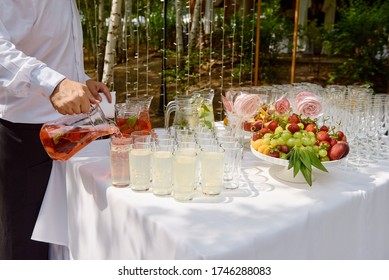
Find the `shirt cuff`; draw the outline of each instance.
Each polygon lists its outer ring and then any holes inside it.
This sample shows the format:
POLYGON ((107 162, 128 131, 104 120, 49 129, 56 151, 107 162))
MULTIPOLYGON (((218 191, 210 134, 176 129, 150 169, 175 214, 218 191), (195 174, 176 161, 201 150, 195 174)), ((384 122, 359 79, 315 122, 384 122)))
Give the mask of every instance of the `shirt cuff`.
POLYGON ((50 96, 56 87, 60 82, 66 78, 67 77, 63 75, 52 69, 48 67, 41 67, 43 68, 38 68, 34 70, 32 74, 32 78, 31 83, 40 86, 43 90, 43 92, 46 97, 50 97, 50 96))

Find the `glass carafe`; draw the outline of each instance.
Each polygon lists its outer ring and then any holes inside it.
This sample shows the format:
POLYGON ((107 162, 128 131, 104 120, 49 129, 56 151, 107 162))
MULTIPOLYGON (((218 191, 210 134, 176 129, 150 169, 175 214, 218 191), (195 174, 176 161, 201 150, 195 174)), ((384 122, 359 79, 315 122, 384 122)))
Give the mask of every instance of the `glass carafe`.
POLYGON ((201 102, 199 110, 199 124, 200 126, 204 126, 210 129, 214 128, 215 122, 214 117, 213 102, 214 94, 214 90, 212 89, 206 88, 208 89, 203 89, 193 92, 194 95, 198 95, 200 99, 199 101, 201 102))
POLYGON ((201 101, 198 94, 192 94, 188 95, 176 95, 173 101, 171 101, 167 104, 165 112, 165 128, 169 127, 170 121, 170 116, 173 111, 174 113, 173 126, 181 128, 186 128, 194 130, 198 127, 199 123, 199 110, 201 105, 201 101))
POLYGON ((151 131, 152 127, 149 111, 151 103, 153 96, 145 95, 144 96, 134 97, 127 97, 126 101, 127 105, 129 108, 139 106, 140 109, 138 118, 135 123, 134 127, 134 131, 151 131))
POLYGON ((98 105, 93 105, 90 112, 87 114, 67 115, 61 118, 44 124, 41 129, 40 134, 40 138, 43 146, 47 153, 53 160, 66 161, 91 142, 103 136, 119 133, 117 126, 113 122, 109 122, 104 115, 104 113, 98 105))

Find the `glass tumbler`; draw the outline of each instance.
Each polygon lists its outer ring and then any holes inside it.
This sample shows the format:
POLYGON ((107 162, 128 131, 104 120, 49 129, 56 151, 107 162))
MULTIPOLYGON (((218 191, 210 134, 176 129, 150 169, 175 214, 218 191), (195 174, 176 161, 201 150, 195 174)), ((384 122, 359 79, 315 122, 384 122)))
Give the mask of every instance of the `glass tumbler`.
POLYGON ((130 145, 129 162, 130 160, 130 186, 132 190, 137 191, 145 191, 149 190, 150 186, 151 174, 151 160, 152 148, 153 142, 135 142, 130 145))
POLYGON ((193 199, 194 193, 194 189, 196 181, 196 166, 197 152, 192 149, 185 149, 177 148, 174 154, 173 163, 173 194, 174 198, 178 201, 188 201, 193 199))
POLYGON ((164 139, 154 143, 151 159, 151 174, 152 190, 153 194, 161 196, 166 195, 170 195, 173 190, 173 159, 174 145, 174 141, 169 139, 164 139))
POLYGON ((130 182, 130 174, 129 157, 130 145, 132 141, 130 138, 118 137, 112 137, 110 144, 110 159, 111 175, 112 185, 116 187, 124 187, 129 186, 130 182))

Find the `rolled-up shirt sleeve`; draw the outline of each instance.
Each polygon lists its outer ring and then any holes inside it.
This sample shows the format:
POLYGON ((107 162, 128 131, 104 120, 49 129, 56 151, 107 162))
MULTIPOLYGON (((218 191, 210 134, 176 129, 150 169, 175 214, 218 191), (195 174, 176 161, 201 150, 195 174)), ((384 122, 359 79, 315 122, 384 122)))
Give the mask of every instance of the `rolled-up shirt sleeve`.
POLYGON ((65 78, 65 76, 50 68, 44 63, 32 57, 26 55, 21 51, 18 50, 8 39, 8 34, 0 19, 0 88, 4 88, 9 93, 14 94, 17 96, 23 96, 28 94, 30 86, 41 88, 41 92, 46 96, 49 97, 55 88, 57 84, 65 78))

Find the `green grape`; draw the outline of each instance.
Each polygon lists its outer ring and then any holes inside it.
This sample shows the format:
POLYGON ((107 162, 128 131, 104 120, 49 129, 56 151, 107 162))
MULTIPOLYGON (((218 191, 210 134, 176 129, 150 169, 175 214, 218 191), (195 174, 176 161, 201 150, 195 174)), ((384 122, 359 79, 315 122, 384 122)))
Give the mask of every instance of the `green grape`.
POLYGON ((294 138, 295 142, 295 146, 299 147, 302 146, 302 140, 299 138, 294 138))
POLYGON ((322 157, 320 160, 323 162, 330 161, 330 160, 328 156, 324 156, 326 157, 322 157))
POLYGON ((271 139, 269 138, 264 138, 263 143, 263 145, 270 145, 271 139))
POLYGON ((286 160, 287 158, 287 154, 286 154, 282 152, 280 152, 280 154, 279 158, 284 159, 286 160))
POLYGON ((292 137, 292 133, 290 131, 286 130, 284 130, 281 135, 281 139, 282 138, 286 141, 290 138, 292 137))
POLYGON ((278 126, 275 130, 275 134, 281 133, 283 130, 284 129, 280 126, 278 126))
POLYGON ((304 124, 302 123, 298 123, 298 125, 302 131, 304 128, 304 124))
POLYGON ((311 152, 314 152, 314 149, 312 145, 308 146, 306 146, 306 149, 311 152))
POLYGON ((297 139, 290 137, 292 138, 289 138, 286 142, 287 146, 291 147, 295 146, 295 140, 297 139))
POLYGON ((264 139, 270 139, 270 138, 272 135, 272 133, 267 133, 264 135, 264 139))
POLYGON ((270 144, 272 147, 276 147, 278 144, 279 146, 278 139, 272 139, 270 140, 270 144))
POLYGON ((303 145, 306 146, 312 146, 311 138, 307 137, 308 136, 303 136, 301 139, 303 145))
POLYGON ((315 153, 319 153, 318 152, 320 149, 320 147, 315 145, 313 146, 313 150, 315 153))
POLYGON ((286 140, 281 137, 277 139, 278 141, 278 145, 285 145, 286 144, 286 140))
POLYGON ((300 139, 304 136, 303 135, 300 131, 298 131, 294 133, 293 136, 295 138, 300 139))
POLYGON ((316 138, 313 138, 309 137, 308 139, 309 143, 308 146, 313 146, 316 142, 316 138))
POLYGON ((316 136, 314 132, 308 132, 308 137, 313 138, 317 139, 316 138, 316 136))
POLYGON ((327 156, 327 151, 324 149, 320 149, 318 152, 319 156, 322 157, 322 158, 327 156))

